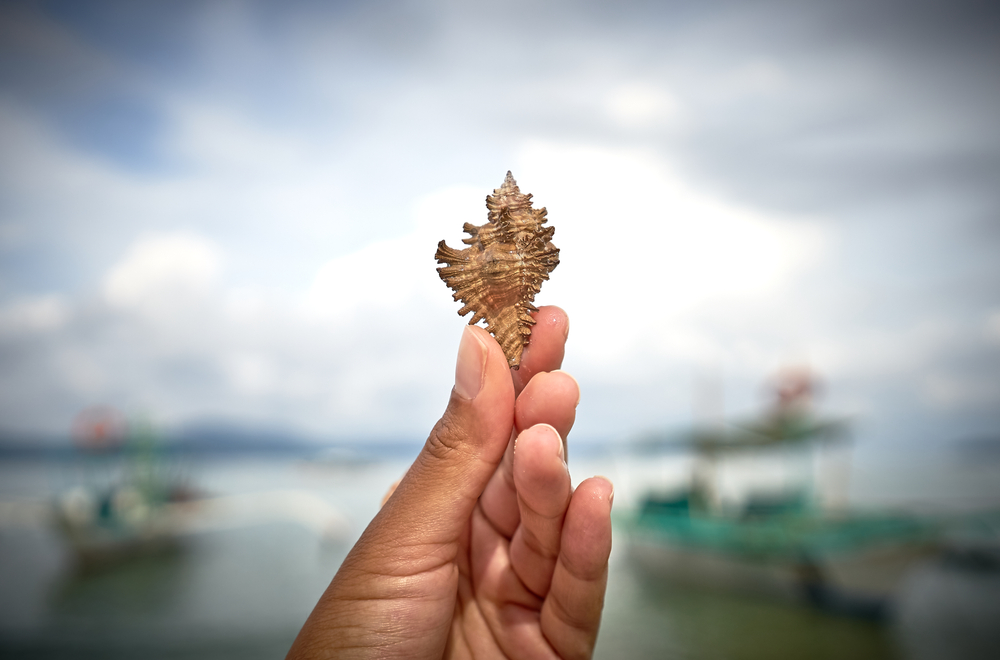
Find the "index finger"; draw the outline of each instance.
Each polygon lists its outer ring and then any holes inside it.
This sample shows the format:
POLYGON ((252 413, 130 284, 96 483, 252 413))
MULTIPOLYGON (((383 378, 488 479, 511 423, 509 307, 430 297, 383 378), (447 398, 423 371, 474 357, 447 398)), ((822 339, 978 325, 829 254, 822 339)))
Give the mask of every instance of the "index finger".
POLYGON ((517 370, 512 369, 511 374, 515 389, 515 396, 520 394, 535 373, 553 371, 561 368, 569 326, 569 321, 566 312, 557 306, 542 306, 533 316, 535 321, 528 344, 524 349, 520 366, 517 370))

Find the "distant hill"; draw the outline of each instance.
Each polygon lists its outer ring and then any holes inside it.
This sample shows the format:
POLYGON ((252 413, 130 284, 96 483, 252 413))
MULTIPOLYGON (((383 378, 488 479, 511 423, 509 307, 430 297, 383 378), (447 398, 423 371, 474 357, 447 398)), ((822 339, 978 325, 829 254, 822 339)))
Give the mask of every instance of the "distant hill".
MULTIPOLYGON (((333 451, 374 459, 415 454, 423 442, 420 438, 317 438, 298 433, 290 429, 273 426, 260 426, 222 420, 201 420, 154 434, 153 445, 158 452, 209 455, 265 454, 286 454, 319 455, 333 451)), ((69 436, 31 434, 0 430, 0 458, 32 457, 45 458, 77 457, 83 450, 77 447, 69 436)), ((112 453, 134 450, 141 441, 133 438, 107 452, 112 453)))

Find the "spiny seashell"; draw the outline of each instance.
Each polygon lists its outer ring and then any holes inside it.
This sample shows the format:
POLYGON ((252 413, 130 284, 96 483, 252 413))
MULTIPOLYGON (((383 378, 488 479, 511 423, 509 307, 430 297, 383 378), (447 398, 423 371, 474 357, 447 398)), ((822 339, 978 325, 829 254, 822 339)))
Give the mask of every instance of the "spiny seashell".
POLYGON ((538 310, 532 303, 543 282, 559 263, 559 251, 551 242, 555 227, 543 227, 547 212, 546 208, 532 209, 531 194, 522 194, 509 171, 502 185, 486 198, 489 222, 479 227, 465 222, 463 229, 471 236, 462 240, 469 247, 461 250, 452 249, 441 240, 435 255, 438 263, 448 264, 437 269, 441 278, 455 292, 453 298, 465 304, 457 313, 461 316, 474 311, 470 326, 485 319, 488 331, 498 340, 511 367, 518 369, 524 347, 528 342, 534 320, 530 313, 538 310))

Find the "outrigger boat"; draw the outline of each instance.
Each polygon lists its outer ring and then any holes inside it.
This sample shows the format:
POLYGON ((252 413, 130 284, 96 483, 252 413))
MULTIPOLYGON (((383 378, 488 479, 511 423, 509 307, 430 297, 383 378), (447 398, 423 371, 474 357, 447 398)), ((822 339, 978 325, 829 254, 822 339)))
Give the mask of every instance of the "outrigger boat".
POLYGON ((181 548, 185 540, 196 534, 256 525, 290 522, 314 531, 323 542, 336 542, 343 538, 349 527, 347 520, 335 507, 313 493, 301 490, 272 490, 220 496, 210 496, 195 489, 157 455, 155 439, 149 424, 127 424, 113 411, 95 409, 82 412, 73 432, 81 452, 77 466, 86 479, 59 495, 46 518, 54 520, 80 567, 112 566, 135 557, 181 548))
MULTIPOLYGON (((691 434, 685 443, 694 453, 694 467, 690 486, 680 491, 647 494, 634 514, 623 521, 628 537, 630 558, 641 570, 683 583, 770 595, 805 602, 829 612, 876 619, 887 614, 902 578, 917 563, 938 553, 947 521, 924 516, 887 512, 852 512, 841 506, 829 507, 829 498, 818 492, 814 470, 816 449, 843 444, 849 427, 845 420, 818 418, 808 408, 809 381, 801 378, 780 388, 777 406, 759 419, 740 425, 719 426, 691 434), (762 457, 798 466, 799 482, 767 493, 751 491, 735 503, 719 496, 718 471, 728 461, 762 457)), ((641 443, 636 449, 655 449, 656 440, 641 443)))

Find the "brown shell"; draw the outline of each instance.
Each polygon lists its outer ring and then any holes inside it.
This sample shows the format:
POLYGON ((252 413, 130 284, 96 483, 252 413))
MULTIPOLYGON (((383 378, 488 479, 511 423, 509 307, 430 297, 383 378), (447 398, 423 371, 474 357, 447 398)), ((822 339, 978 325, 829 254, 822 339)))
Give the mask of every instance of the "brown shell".
POLYGON ((530 194, 522 194, 509 171, 502 185, 486 198, 489 222, 479 227, 466 222, 463 229, 471 236, 462 240, 469 247, 461 250, 452 249, 441 240, 435 255, 438 263, 448 264, 437 269, 441 278, 455 292, 453 298, 465 304, 458 312, 461 317, 474 311, 470 326, 485 319, 488 331, 498 340, 511 367, 518 369, 524 347, 528 342, 534 320, 530 313, 538 310, 532 303, 543 282, 559 263, 559 250, 550 242, 555 230, 551 227, 544 227, 547 212, 545 208, 532 209, 530 194))

